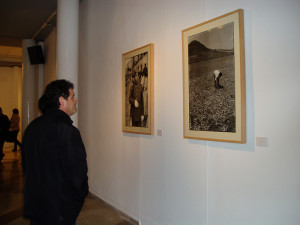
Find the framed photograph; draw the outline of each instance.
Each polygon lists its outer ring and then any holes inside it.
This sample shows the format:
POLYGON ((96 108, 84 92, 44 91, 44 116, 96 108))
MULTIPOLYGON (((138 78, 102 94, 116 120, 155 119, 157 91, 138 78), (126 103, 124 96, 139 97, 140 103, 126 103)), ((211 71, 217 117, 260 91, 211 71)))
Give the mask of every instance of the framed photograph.
POLYGON ((186 138, 225 142, 246 143, 246 119, 245 88, 244 33, 243 10, 240 9, 186 29, 182 31, 183 59, 184 121, 184 137, 186 138))
POLYGON ((139 48, 123 54, 122 57, 122 131, 125 132, 152 135, 154 130, 153 125, 154 125, 153 112, 153 84, 154 78, 153 73, 154 69, 154 45, 152 43, 139 48))

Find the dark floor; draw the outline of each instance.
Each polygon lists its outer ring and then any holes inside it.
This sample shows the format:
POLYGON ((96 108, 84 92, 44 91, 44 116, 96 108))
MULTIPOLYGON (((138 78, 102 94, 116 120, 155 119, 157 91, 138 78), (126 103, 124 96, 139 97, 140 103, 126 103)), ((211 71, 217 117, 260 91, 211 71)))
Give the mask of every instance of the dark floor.
MULTIPOLYGON (((20 152, 11 152, 12 148, 4 148, 5 156, 0 164, 0 225, 30 225, 30 222, 22 217, 22 214, 24 178, 22 174, 20 152)), ((128 225, 139 224, 135 221, 129 221, 122 214, 92 194, 89 194, 86 200, 82 210, 77 220, 77 225, 128 225)))

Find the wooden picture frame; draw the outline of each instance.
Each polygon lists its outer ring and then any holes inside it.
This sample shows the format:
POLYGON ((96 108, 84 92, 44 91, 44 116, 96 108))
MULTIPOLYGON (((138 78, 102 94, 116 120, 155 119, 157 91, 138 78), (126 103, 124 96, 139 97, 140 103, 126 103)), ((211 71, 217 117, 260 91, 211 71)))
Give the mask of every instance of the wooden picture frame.
POLYGON ((183 99, 184 111, 184 138, 199 139, 211 141, 242 143, 246 143, 246 118, 245 89, 245 73, 244 32, 243 9, 237 10, 205 22, 186 29, 182 31, 183 63, 183 85, 184 95, 183 99))
POLYGON ((153 135, 154 118, 153 107, 154 107, 153 88, 154 77, 153 73, 154 69, 154 45, 152 43, 122 54, 122 131, 125 132, 141 134, 153 135))

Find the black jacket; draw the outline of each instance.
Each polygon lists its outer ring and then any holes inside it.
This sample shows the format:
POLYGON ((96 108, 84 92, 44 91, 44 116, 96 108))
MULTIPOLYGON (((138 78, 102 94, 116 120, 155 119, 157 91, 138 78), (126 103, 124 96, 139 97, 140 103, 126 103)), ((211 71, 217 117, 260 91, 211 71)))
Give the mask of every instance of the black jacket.
POLYGON ((22 152, 22 164, 25 177, 24 204, 24 217, 39 220, 44 224, 55 225, 57 224, 70 225, 74 223, 82 207, 85 198, 88 193, 88 184, 86 154, 85 148, 78 129, 72 125, 72 121, 68 115, 59 109, 50 109, 43 115, 32 122, 27 128, 24 134, 22 152))

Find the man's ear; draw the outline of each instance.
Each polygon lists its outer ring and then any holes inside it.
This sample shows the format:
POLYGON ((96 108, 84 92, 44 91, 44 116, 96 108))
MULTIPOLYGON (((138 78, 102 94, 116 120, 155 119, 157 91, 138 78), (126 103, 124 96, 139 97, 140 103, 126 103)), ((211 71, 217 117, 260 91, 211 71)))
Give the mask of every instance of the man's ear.
POLYGON ((59 98, 60 107, 64 106, 65 100, 61 95, 59 98))

